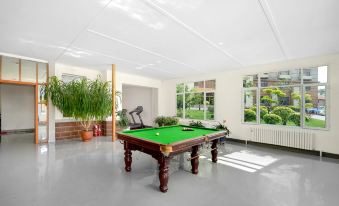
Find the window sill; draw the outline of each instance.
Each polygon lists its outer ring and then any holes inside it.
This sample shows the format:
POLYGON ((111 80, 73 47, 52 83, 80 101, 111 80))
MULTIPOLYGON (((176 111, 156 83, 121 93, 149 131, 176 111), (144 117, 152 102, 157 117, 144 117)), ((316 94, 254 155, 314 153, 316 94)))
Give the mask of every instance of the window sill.
POLYGON ((284 125, 276 125, 266 124, 262 124, 246 122, 242 122, 243 125, 260 126, 274 127, 278 128, 295 129, 311 130, 326 131, 330 131, 330 128, 319 128, 303 127, 294 126, 284 125))

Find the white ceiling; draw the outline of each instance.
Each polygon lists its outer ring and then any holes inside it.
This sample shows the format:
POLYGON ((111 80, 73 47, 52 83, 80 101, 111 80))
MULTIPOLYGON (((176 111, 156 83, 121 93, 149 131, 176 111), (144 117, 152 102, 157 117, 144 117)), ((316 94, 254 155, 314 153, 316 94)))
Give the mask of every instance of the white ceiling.
POLYGON ((137 74, 160 79, 170 79, 194 74, 236 69, 246 66, 339 52, 339 0, 333 0, 150 0, 30 0, 9 0, 0 2, 0 52, 10 53, 69 65, 101 69, 108 69, 110 64, 115 63, 120 71, 137 74))

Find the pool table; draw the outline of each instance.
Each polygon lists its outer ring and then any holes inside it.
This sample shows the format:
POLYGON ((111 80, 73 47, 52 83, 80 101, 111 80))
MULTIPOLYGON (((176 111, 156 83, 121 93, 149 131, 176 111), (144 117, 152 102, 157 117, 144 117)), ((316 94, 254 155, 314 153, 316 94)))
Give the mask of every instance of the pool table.
POLYGON ((143 152, 150 155, 158 161, 159 165, 160 192, 165 192, 168 190, 169 166, 170 159, 174 156, 181 153, 191 151, 191 157, 190 159, 192 168, 191 170, 193 174, 198 174, 199 156, 198 152, 199 146, 205 143, 211 143, 212 162, 217 162, 217 145, 218 139, 225 136, 225 132, 220 130, 205 128, 198 128, 181 125, 174 126, 169 126, 157 128, 150 128, 117 132, 117 138, 123 141, 125 153, 124 151, 125 170, 129 172, 131 171, 132 155, 132 151, 135 150, 143 152), (190 131, 183 131, 185 130, 192 130, 190 131))

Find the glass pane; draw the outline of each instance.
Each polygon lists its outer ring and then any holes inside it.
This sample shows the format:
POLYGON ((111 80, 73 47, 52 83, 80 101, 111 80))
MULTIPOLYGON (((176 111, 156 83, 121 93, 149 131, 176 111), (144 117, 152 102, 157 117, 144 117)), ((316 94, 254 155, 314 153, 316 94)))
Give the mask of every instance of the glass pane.
POLYGON ((300 87, 286 87, 280 88, 268 88, 260 90, 260 103, 261 101, 260 109, 260 113, 261 123, 270 124, 283 125, 296 126, 300 126, 300 110, 301 102, 300 87))
POLYGON ((76 75, 63 73, 61 79, 63 82, 68 83, 72 81, 78 81, 82 79, 83 78, 85 78, 85 76, 76 75))
POLYGON ((214 120, 214 111, 215 93, 213 92, 209 92, 211 93, 206 93, 206 99, 205 103, 207 108, 206 111, 206 119, 209 120, 214 120))
POLYGON ((256 90, 247 90, 249 91, 244 91, 244 122, 251 122, 255 123, 256 121, 256 105, 257 99, 256 90))
POLYGON ((184 91, 184 85, 182 82, 181 84, 177 84, 176 87, 176 93, 183 93, 184 91))
POLYGON ((313 83, 327 83, 327 72, 328 66, 321 66, 319 67, 303 69, 303 80, 304 84, 313 83))
POLYGON ((216 85, 216 81, 214 80, 207 80, 209 81, 205 81, 205 91, 208 92, 215 91, 216 85))
POLYGON ((306 86, 305 89, 304 100, 305 98, 305 126, 309 127, 318 128, 326 128, 326 87, 324 86, 306 86))
POLYGON ((47 99, 46 90, 46 86, 44 85, 39 85, 38 96, 39 103, 42 103, 47 104, 47 99))
POLYGON ((38 83, 46 83, 47 81, 47 64, 45 63, 38 63, 38 83))
POLYGON ((42 141, 47 140, 47 125, 45 124, 39 124, 38 127, 38 135, 39 141, 42 141))
POLYGON ((27 82, 31 82, 35 83, 36 81, 36 62, 29 61, 25 60, 21 60, 21 81, 27 82))
POLYGON ((185 92, 203 92, 204 90, 204 81, 200 81, 200 82, 187 83, 185 88, 185 92))
POLYGON ((258 85, 258 75, 250 75, 243 77, 243 87, 246 88, 253 87, 257 87, 258 85))
POLYGON ((10 57, 7 57, 3 56, 2 59, 2 65, 1 70, 2 68, 1 78, 4 80, 14 80, 19 81, 19 59, 10 57))
POLYGON ((177 100, 176 115, 178 117, 183 118, 183 94, 179 94, 181 95, 177 95, 177 97, 176 102, 177 100))
POLYGON ((261 74, 261 85, 262 87, 273 86, 294 85, 302 83, 301 82, 301 78, 300 69, 296 69, 292 70, 288 70, 284 71, 276 72, 265 73, 261 74))
POLYGON ((47 108, 46 104, 38 104, 38 118, 39 122, 47 122, 47 108))
POLYGON ((203 120, 204 118, 204 103, 203 101, 204 93, 186 93, 185 96, 185 109, 186 107, 185 113, 185 117, 191 119, 196 119, 203 120))

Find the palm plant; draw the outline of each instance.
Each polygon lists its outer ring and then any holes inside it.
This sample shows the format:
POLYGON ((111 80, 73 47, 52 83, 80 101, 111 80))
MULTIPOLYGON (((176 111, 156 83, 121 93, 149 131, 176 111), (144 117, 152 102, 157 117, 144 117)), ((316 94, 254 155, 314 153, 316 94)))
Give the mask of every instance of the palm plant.
POLYGON ((66 83, 54 76, 50 78, 49 83, 47 87, 47 94, 51 99, 53 105, 57 107, 64 116, 72 117, 80 122, 85 131, 89 131, 93 122, 96 121, 101 121, 103 120, 112 114, 112 96, 110 90, 109 82, 102 81, 99 77, 95 80, 91 80, 84 78, 66 83))

